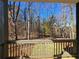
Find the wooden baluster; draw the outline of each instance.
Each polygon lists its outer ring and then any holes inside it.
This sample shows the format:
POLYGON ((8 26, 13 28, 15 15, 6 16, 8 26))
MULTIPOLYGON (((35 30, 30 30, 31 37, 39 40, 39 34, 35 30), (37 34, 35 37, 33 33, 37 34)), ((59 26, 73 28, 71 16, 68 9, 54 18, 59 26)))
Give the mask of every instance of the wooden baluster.
POLYGON ((58 50, 59 52, 58 45, 58 41, 57 43, 57 48, 56 46, 57 52, 57 56, 58 54, 58 50))
POLYGON ((12 52, 11 50, 12 54, 12 58, 13 56, 13 51, 14 53, 13 48, 13 43, 11 49, 12 47, 12 52))
POLYGON ((22 55, 22 43, 20 47, 21 51, 21 57, 22 55))
POLYGON ((21 45, 19 45, 20 49, 20 52, 19 50, 20 53, 20 57, 21 55, 21 45))
POLYGON ((23 48, 23 43, 21 46, 21 54, 23 57, 23 50, 22 52, 23 48))
POLYGON ((68 47, 67 51, 70 52, 69 47, 69 42, 67 42, 68 46, 68 47))
POLYGON ((18 58, 18 44, 16 44, 16 55, 18 58))
POLYGON ((29 53, 30 47, 29 49, 30 46, 28 42, 28 56, 30 52, 29 53))
POLYGON ((63 51, 63 42, 61 42, 61 51, 63 51))
POLYGON ((54 56, 55 54, 55 41, 54 43, 54 56))
POLYGON ((23 46, 23 50, 22 48, 23 53, 23 57, 25 53, 24 47, 24 43, 23 46))
POLYGON ((61 44, 60 47, 61 45, 60 49, 62 52, 62 42, 59 44, 61 44))
POLYGON ((14 44, 14 56, 16 56, 16 44, 14 44))
POLYGON ((60 43, 61 43, 60 41, 58 46, 59 46, 59 55, 61 52, 61 44, 60 43))
POLYGON ((69 52, 72 53, 72 51, 71 46, 72 42, 69 42, 69 52))
POLYGON ((25 57, 28 53, 27 50, 28 52, 27 44, 24 46, 26 46, 26 50, 25 57))
POLYGON ((55 43, 56 51, 56 56, 57 54, 57 42, 55 43))
POLYGON ((18 56, 20 56, 20 45, 18 43, 18 56))
POLYGON ((12 57, 12 47, 11 49, 12 45, 11 43, 10 45, 10 50, 11 48, 10 53, 10 57, 12 57))
POLYGON ((16 43, 16 56, 18 56, 18 48, 17 50, 18 46, 16 43))
POLYGON ((63 40, 62 45, 62 51, 63 51, 65 46, 65 42, 63 40))
POLYGON ((8 54, 10 58, 10 45, 9 43, 8 46, 8 52, 9 54, 8 54))
POLYGON ((14 58, 16 55, 16 48, 15 50, 16 46, 15 45, 17 44, 14 44, 14 58))
POLYGON ((11 43, 10 45, 10 58, 12 53, 11 51, 13 49, 11 47, 11 43))
POLYGON ((55 47, 55 56, 56 54, 56 42, 54 43, 55 45, 54 49, 55 47))
POLYGON ((25 55, 29 55, 28 52, 28 45, 30 44, 26 44, 27 46, 27 54, 25 55))
POLYGON ((31 56, 31 51, 32 45, 31 47, 32 44, 30 42, 30 55, 28 56, 31 56))
POLYGON ((12 49, 13 48, 12 52, 13 50, 13 58, 15 56, 15 52, 14 47, 15 49, 14 45, 13 43, 12 49))
POLYGON ((26 46, 24 43, 24 57, 26 53, 26 48, 25 50, 26 46))

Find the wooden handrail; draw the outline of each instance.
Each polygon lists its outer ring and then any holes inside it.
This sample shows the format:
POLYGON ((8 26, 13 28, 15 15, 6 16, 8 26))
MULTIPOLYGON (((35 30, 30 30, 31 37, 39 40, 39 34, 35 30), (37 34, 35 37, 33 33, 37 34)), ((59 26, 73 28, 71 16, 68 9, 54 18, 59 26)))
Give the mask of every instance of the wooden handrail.
POLYGON ((23 43, 21 44, 26 43, 39 43, 50 42, 50 43, 55 42, 70 42, 77 41, 75 39, 65 38, 55 38, 51 39, 51 37, 49 41, 49 39, 41 39, 29 40, 10 40, 5 42, 1 42, 0 45, 0 46, 5 44, 14 43, 18 43, 16 44, 20 43, 18 44, 23 43))

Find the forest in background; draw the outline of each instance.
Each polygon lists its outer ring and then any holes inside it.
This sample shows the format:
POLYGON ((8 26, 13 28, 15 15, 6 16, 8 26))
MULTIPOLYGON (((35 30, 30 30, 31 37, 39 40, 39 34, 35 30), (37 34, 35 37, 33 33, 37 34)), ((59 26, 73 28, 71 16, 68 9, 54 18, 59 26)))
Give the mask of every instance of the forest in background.
POLYGON ((52 14, 46 18, 43 18, 43 20, 39 14, 40 13, 37 8, 37 11, 33 10, 31 7, 33 3, 34 2, 27 2, 29 3, 25 5, 28 5, 23 9, 21 9, 22 5, 21 7, 21 2, 18 2, 18 5, 16 5, 16 2, 9 2, 8 9, 8 19, 9 33, 9 38, 10 40, 21 39, 27 39, 28 35, 28 18, 29 20, 29 29, 30 35, 29 33, 30 39, 47 38, 46 37, 61 38, 72 38, 72 37, 76 38, 76 24, 74 24, 74 20, 76 20, 72 17, 74 17, 73 13, 72 9, 73 11, 73 6, 69 5, 66 5, 62 7, 63 13, 62 17, 57 18, 57 16, 53 14, 52 14), (71 26, 67 26, 67 24, 66 20, 67 16, 65 15, 66 13, 64 10, 64 8, 67 6, 69 6, 70 10, 69 12, 71 17, 70 20, 71 22, 68 24, 71 26), (61 20, 63 21, 58 21, 59 18, 63 19, 61 20))

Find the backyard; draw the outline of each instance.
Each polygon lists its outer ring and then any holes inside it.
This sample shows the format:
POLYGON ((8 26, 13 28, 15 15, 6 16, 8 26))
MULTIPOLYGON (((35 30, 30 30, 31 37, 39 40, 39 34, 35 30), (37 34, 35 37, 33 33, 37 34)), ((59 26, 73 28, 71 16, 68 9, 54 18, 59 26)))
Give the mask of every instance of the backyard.
POLYGON ((76 11, 75 13, 76 9, 76 5, 75 4, 71 4, 71 5, 67 3, 58 3, 42 2, 22 2, 16 1, 18 2, 10 1, 8 3, 8 31, 9 31, 8 35, 10 43, 9 41, 8 46, 8 57, 18 57, 25 56, 27 58, 28 55, 29 57, 34 59, 36 58, 41 59, 39 58, 43 59, 47 59, 45 58, 49 59, 54 58, 54 57, 59 58, 63 57, 63 59, 66 57, 72 57, 69 59, 73 58, 72 59, 76 56, 76 11))

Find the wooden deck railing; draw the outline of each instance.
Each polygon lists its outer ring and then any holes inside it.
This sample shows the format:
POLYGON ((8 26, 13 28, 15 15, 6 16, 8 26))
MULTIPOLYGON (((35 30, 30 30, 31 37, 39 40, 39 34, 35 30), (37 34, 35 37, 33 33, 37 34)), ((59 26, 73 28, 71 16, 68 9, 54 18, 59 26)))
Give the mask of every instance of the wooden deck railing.
POLYGON ((75 40, 71 40, 71 39, 52 39, 52 40, 18 40, 18 41, 11 41, 6 44, 8 45, 8 57, 12 58, 11 57, 20 57, 20 56, 26 56, 31 58, 40 58, 41 57, 41 58, 51 57, 51 58, 53 57, 56 56, 62 53, 65 49, 68 53, 70 53, 71 55, 75 55, 76 54, 76 51, 75 48, 76 48, 76 46, 75 43, 77 42, 75 40), (52 53, 51 52, 49 53, 49 50, 52 50, 53 51, 52 53), (41 54, 44 54, 42 52, 44 52, 45 55, 41 55, 41 54), (45 48, 49 46, 51 46, 49 48, 45 48), (43 46, 44 48, 42 48, 41 46, 43 46), (53 47, 52 49, 51 47, 53 47), (39 51, 41 52, 39 53, 39 51), (47 45, 49 45, 47 46, 47 45), (38 46, 40 46, 38 47, 38 46), (34 50, 34 49, 36 49, 34 50), (34 53, 34 52, 36 52, 34 53), (37 48, 36 48, 37 47, 37 48), (41 48, 40 47, 41 47, 41 48), (45 49, 45 50, 44 50, 45 49), (38 50, 38 51, 37 50, 38 50), (35 54, 36 53, 36 54, 35 54))
POLYGON ((64 53, 64 51, 66 51, 73 56, 76 56, 76 40, 68 39, 56 39, 58 40, 53 40, 54 44, 54 56, 56 56, 64 53))

